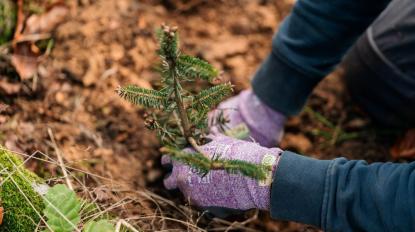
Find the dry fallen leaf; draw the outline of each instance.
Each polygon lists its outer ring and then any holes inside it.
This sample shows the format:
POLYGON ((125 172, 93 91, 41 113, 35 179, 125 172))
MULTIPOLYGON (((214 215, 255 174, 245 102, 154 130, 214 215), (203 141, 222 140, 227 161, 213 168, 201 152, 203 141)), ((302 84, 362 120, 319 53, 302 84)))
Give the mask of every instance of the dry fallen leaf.
POLYGON ((37 71, 37 66, 39 62, 38 59, 41 53, 32 51, 30 42, 24 42, 16 45, 13 51, 12 57, 11 58, 11 62, 14 67, 19 75, 23 80, 28 79, 35 75, 37 71))
POLYGON ((402 138, 398 139, 398 140, 393 146, 390 151, 393 159, 408 158, 415 159, 415 128, 411 128, 413 129, 408 130, 402 138))
POLYGON ((32 15, 28 18, 26 22, 26 26, 24 30, 23 35, 31 34, 44 33, 49 33, 55 29, 65 18, 69 11, 68 7, 65 7, 67 6, 61 4, 57 4, 49 9, 48 11, 42 14, 38 15, 32 15))
POLYGON ((47 38, 49 36, 46 34, 52 32, 58 24, 62 22, 66 16, 69 10, 65 5, 60 4, 56 4, 50 8, 47 12, 39 15, 32 15, 27 19, 24 27, 23 27, 24 17, 21 0, 18 4, 18 19, 15 33, 13 41, 13 52, 11 61, 17 72, 22 79, 28 79, 35 75, 37 71, 37 67, 39 63, 39 58, 41 54, 39 49, 35 44, 36 40, 47 38), (20 28, 24 28, 22 32, 20 28))

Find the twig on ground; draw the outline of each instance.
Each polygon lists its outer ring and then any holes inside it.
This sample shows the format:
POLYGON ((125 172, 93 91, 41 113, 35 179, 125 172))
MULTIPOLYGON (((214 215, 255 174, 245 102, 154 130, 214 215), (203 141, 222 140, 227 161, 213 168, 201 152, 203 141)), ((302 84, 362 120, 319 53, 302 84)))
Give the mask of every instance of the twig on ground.
POLYGON ((118 220, 118 221, 116 225, 116 230, 114 231, 119 232, 121 231, 121 227, 122 225, 126 227, 130 230, 134 232, 140 232, 127 222, 123 219, 122 219, 118 220))
MULTIPOLYGON (((243 231, 259 232, 259 230, 254 229, 246 227, 245 225, 257 219, 258 217, 258 211, 257 209, 255 213, 253 216, 242 222, 236 222, 238 221, 231 222, 224 220, 220 218, 213 218, 213 221, 227 225, 229 225, 228 226, 225 231, 229 231, 234 229, 245 230, 243 231)), ((218 229, 220 229, 219 227, 218 229)))
POLYGON ((59 165, 63 173, 67 185, 69 189, 74 190, 73 186, 68 176, 68 174, 64 164, 61 152, 56 142, 52 131, 51 128, 48 128, 48 133, 50 138, 56 154, 58 159, 59 165))
POLYGON ((34 34, 20 35, 19 38, 12 42, 15 42, 13 43, 28 42, 35 42, 41 40, 49 39, 51 36, 51 34, 49 33, 41 33, 37 34, 34 34))
POLYGON ((25 18, 23 10, 23 0, 17 0, 17 19, 15 31, 14 38, 14 40, 19 39, 21 35, 22 29, 23 31, 24 22, 24 18, 25 18))

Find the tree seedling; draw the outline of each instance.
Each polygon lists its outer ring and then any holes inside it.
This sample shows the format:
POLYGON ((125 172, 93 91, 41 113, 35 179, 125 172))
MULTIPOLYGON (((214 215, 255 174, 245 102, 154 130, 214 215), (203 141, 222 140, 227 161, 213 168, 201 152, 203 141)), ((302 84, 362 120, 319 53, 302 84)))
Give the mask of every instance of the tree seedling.
POLYGON ((161 152, 170 155, 173 159, 188 165, 200 175, 205 175, 211 170, 223 170, 233 174, 241 174, 259 180, 264 180, 270 170, 270 166, 259 165, 240 160, 230 160, 221 158, 221 154, 216 154, 212 157, 206 154, 200 147, 208 142, 208 112, 216 105, 232 93, 232 85, 228 83, 219 84, 202 90, 198 92, 193 91, 191 84, 198 80, 203 80, 213 83, 219 74, 218 70, 212 67, 208 62, 192 56, 182 54, 179 48, 179 39, 176 27, 169 27, 164 25, 157 32, 159 44, 158 54, 161 60, 158 70, 161 77, 161 88, 157 90, 141 88, 133 85, 118 88, 117 93, 123 98, 132 103, 143 106, 148 110, 145 117, 147 128, 155 130, 162 144, 161 152), (181 150, 189 146, 194 149, 195 153, 188 153, 181 150))

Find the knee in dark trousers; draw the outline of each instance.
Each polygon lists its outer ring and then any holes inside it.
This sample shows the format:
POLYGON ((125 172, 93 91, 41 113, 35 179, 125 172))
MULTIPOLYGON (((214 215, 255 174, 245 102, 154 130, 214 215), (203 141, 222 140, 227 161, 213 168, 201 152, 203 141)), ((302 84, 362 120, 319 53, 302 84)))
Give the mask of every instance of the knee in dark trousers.
POLYGON ((343 62, 345 69, 345 75, 347 86, 354 100, 377 122, 385 126, 404 129, 407 128, 415 127, 415 2, 412 0, 394 0, 357 42, 347 54, 343 62))

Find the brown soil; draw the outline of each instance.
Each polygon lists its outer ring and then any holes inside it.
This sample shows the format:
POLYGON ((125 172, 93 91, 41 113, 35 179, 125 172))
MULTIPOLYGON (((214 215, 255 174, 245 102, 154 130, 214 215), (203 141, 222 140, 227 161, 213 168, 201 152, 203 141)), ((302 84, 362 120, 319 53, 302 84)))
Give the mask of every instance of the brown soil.
MULTIPOLYGON (((198 230, 186 223, 209 229, 227 230, 229 223, 203 215, 197 224, 200 214, 194 211, 194 215, 183 215, 177 205, 186 204, 181 195, 164 190, 161 183, 164 173, 159 163, 158 143, 154 135, 144 128, 141 109, 120 99, 115 92, 117 86, 131 83, 148 88, 157 75, 152 72, 152 66, 157 58, 154 52, 157 47, 153 32, 163 22, 179 26, 183 51, 206 59, 224 72, 224 77, 232 81, 238 91, 249 87, 249 80, 260 63, 270 50, 272 36, 280 21, 289 12, 292 0, 266 0, 250 1, 246 0, 216 1, 191 0, 187 1, 157 0, 136 1, 132 0, 83 0, 71 4, 71 17, 56 30, 55 44, 51 57, 40 66, 38 79, 22 82, 12 75, 0 78, 0 100, 10 106, 0 114, 0 142, 10 149, 30 154, 38 150, 54 156, 55 152, 47 132, 51 128, 65 159, 69 164, 112 179, 138 191, 129 195, 134 201, 117 212, 145 230, 171 229, 184 230, 198 230), (146 200, 140 201, 146 193, 144 187, 172 201, 149 197, 157 203, 146 200), (145 218, 149 214, 176 219, 183 222, 152 217, 145 218)), ((373 131, 367 117, 349 100, 337 73, 318 85, 307 105, 344 131, 360 133, 360 137, 340 142, 336 140, 336 132, 326 126, 312 114, 305 112, 289 120, 281 147, 317 157, 330 159, 339 156, 372 161, 383 161, 389 158, 387 149, 391 142, 373 131), (316 134, 323 132, 332 133, 331 138, 325 138, 316 134)), ((262 231, 315 231, 306 225, 271 220, 265 213, 260 213, 259 219, 251 218, 254 213, 231 219, 245 221, 244 226, 262 231)), ((55 174, 60 169, 34 161, 29 165, 38 172, 55 174)), ((124 196, 116 191, 97 189, 94 194, 101 196, 103 192, 124 196)), ((98 185, 99 181, 84 181, 92 187, 98 185)), ((231 228, 237 228, 242 224, 234 224, 231 228)))

